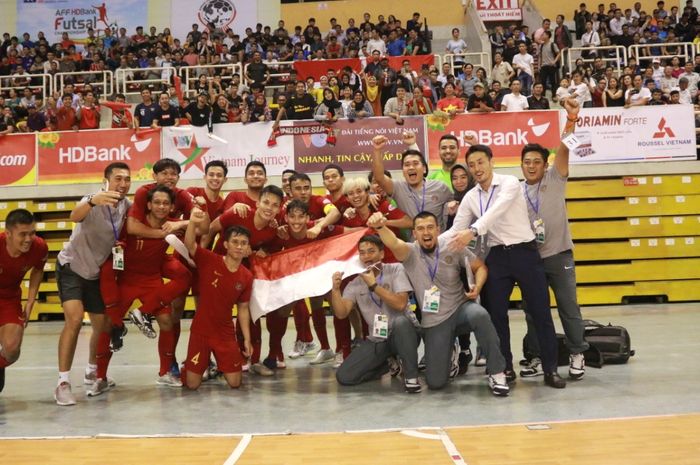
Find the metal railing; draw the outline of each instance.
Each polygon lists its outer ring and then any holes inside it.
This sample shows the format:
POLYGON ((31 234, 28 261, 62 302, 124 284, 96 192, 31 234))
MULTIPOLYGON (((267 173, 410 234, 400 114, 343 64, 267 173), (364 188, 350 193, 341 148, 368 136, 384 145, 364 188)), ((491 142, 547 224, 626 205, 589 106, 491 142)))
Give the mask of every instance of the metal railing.
POLYGON ((634 44, 629 47, 628 54, 630 58, 634 57, 637 61, 638 65, 643 68, 642 61, 650 61, 656 58, 663 60, 678 57, 688 61, 694 60, 697 48, 696 45, 690 42, 676 42, 672 43, 648 44, 634 44), (652 55, 650 50, 657 47, 661 51, 661 55, 652 55), (668 47, 675 47, 679 53, 668 53, 668 47))
MULTIPOLYGON (((272 62, 264 61, 262 62, 268 66, 270 74, 269 82, 265 89, 277 89, 284 88, 286 83, 290 80, 293 70, 293 61, 286 61, 272 62)), ((249 63, 247 63, 243 69, 246 74, 249 64, 249 63)), ((248 84, 250 84, 249 80, 243 76, 242 79, 248 84)))
MULTIPOLYGON (((492 69, 491 56, 489 52, 467 52, 469 53, 447 54, 441 56, 441 62, 438 69, 441 69, 442 62, 449 63, 452 74, 456 76, 455 71, 455 63, 470 63, 474 66, 474 70, 479 67, 483 67, 486 71, 487 77, 490 77, 492 69)), ((440 55, 436 55, 436 57, 440 57, 440 55)))
MULTIPOLYGON (((241 64, 222 64, 220 65, 206 65, 184 66, 180 68, 180 75, 183 80, 183 92, 187 95, 196 95, 195 85, 201 75, 209 77, 220 76, 222 82, 231 81, 234 74, 241 74, 241 64)), ((227 87, 222 85, 222 92, 227 87)))
POLYGON ((101 97, 107 97, 114 94, 114 75, 112 71, 108 70, 103 70, 99 71, 62 72, 55 74, 53 78, 53 86, 60 92, 67 83, 73 84, 79 90, 83 85, 89 84, 94 88, 101 97))
POLYGON ((4 76, 0 77, 0 94, 4 94, 4 92, 13 89, 20 95, 22 90, 27 87, 31 89, 41 89, 42 98, 45 102, 47 97, 53 94, 54 90, 54 85, 52 76, 49 74, 43 73, 41 74, 26 74, 20 77, 14 76, 4 76), (22 83, 28 80, 28 84, 22 83), (19 83, 20 78, 23 82, 19 83))
POLYGON ((605 65, 614 67, 618 75, 620 75, 623 67, 627 64, 628 55, 627 50, 624 46, 599 46, 594 48, 590 47, 582 47, 568 48, 562 51, 566 56, 566 60, 561 60, 566 62, 569 70, 575 69, 576 56, 580 55, 584 63, 593 63, 596 58, 601 58, 605 65), (584 51, 589 53, 594 50, 598 53, 585 59, 582 55, 584 51))
POLYGON ((172 77, 179 74, 178 68, 170 67, 151 67, 147 68, 117 68, 115 75, 117 92, 124 94, 125 96, 132 95, 139 95, 142 87, 147 85, 152 91, 166 90, 172 77))

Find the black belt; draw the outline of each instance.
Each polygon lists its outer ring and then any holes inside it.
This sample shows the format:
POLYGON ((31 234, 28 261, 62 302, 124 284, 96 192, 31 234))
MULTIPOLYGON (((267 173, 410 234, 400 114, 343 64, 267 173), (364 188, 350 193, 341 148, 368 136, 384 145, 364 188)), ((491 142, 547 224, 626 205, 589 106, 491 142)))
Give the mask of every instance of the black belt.
POLYGON ((504 250, 517 249, 528 249, 537 250, 537 245, 535 240, 531 240, 533 241, 519 243, 508 245, 500 245, 492 246, 491 249, 500 249, 504 250))

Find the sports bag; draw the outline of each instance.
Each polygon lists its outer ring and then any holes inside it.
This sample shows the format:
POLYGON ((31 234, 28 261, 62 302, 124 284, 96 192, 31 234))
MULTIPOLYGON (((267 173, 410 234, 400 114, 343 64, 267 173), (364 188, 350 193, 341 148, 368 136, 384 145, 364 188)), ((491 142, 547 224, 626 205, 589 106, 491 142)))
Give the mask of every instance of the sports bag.
MULTIPOLYGON (((601 362, 608 364, 622 364, 627 363, 630 357, 634 356, 635 351, 631 349, 631 339, 628 331, 623 326, 615 326, 609 323, 607 326, 592 320, 584 320, 585 334, 585 339, 593 349, 592 353, 598 352, 602 358, 601 362)), ((586 360, 588 363, 588 356, 586 360)))

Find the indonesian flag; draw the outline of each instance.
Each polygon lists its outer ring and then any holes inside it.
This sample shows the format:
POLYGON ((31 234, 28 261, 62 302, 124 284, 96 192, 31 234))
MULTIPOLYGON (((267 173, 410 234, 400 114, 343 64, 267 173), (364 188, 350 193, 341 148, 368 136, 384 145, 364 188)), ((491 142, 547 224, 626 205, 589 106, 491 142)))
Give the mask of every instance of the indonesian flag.
POLYGON ((344 273, 344 278, 363 272, 365 268, 359 260, 357 244, 360 238, 367 233, 365 229, 309 243, 273 254, 265 258, 251 257, 252 270, 254 278, 250 308, 252 318, 254 322, 264 315, 296 301, 309 297, 325 295, 332 289, 332 274, 339 271, 344 273))

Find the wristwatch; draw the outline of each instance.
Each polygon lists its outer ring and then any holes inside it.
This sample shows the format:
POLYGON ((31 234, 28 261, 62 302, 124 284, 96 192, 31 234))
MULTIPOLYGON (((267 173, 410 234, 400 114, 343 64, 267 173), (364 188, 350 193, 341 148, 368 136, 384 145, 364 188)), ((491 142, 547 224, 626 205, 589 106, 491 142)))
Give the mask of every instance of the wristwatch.
POLYGON ((371 291, 369 292, 374 292, 378 284, 376 282, 370 286, 368 286, 368 289, 371 291))
POLYGON ((478 230, 476 228, 472 227, 469 228, 469 229, 472 233, 474 237, 478 237, 478 230))
POLYGON ((93 195, 89 195, 87 198, 87 203, 92 207, 98 206, 92 201, 92 200, 94 196, 94 193, 93 195))

